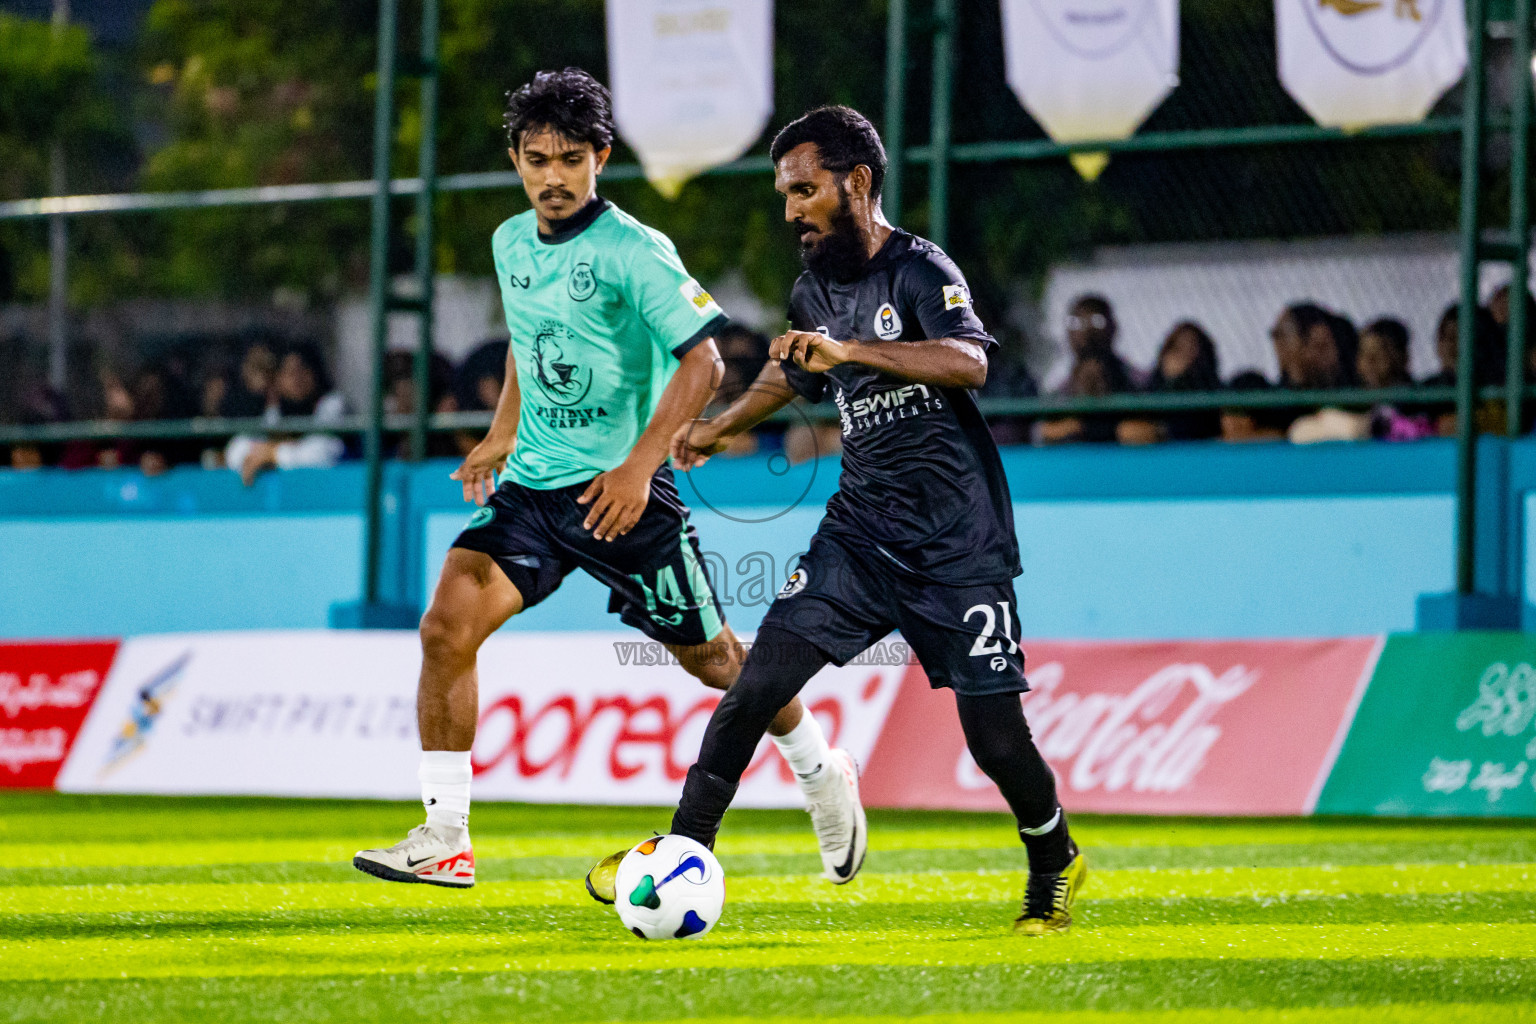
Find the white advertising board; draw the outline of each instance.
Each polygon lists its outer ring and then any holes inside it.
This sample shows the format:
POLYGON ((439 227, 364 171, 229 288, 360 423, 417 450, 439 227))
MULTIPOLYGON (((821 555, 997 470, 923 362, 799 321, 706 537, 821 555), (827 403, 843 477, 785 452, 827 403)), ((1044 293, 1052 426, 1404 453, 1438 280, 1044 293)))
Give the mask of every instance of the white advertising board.
MULTIPOLYGON (((417 637, 409 632, 296 631, 147 636, 126 639, 58 779, 65 791, 351 797, 407 799, 419 796, 415 692, 420 659, 417 637)), ((480 724, 474 751, 476 799, 613 804, 674 803, 719 693, 707 690, 638 633, 513 633, 495 636, 480 651, 480 724)), ((824 669, 802 694, 834 744, 868 760, 907 666, 864 665, 824 669)), ((803 802, 786 766, 766 739, 740 790, 739 806, 797 808, 803 802)))

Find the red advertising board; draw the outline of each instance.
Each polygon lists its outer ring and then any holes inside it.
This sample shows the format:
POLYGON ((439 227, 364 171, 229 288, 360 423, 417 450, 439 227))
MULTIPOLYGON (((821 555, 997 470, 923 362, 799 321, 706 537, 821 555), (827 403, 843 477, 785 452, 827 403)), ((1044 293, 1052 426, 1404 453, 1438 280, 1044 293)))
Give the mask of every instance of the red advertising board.
POLYGON ((43 788, 52 787, 79 730, 111 666, 118 647, 117 640, 92 642, 0 644, 0 787, 43 788))
MULTIPOLYGON (((1378 637, 1328 640, 1123 643, 1034 643, 1027 645, 1031 692, 1023 696, 1024 710, 1038 745, 1057 775, 1060 801, 1070 811, 1207 815, 1301 815, 1312 810, 1381 650, 1378 637)), ((950 693, 931 690, 921 669, 910 667, 865 770, 862 790, 868 806, 1006 810, 997 790, 968 757, 950 693)))

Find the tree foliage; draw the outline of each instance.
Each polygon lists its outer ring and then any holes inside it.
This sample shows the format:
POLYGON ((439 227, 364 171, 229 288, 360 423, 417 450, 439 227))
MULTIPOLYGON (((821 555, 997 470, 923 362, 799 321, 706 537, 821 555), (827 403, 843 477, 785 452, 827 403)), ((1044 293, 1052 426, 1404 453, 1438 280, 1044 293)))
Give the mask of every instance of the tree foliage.
MULTIPOLYGON (((1117 156, 1097 183, 1083 182, 1064 162, 956 165, 952 190, 950 246, 992 317, 1025 279, 1038 279, 1052 263, 1098 244, 1443 229, 1455 225, 1455 152, 1439 139, 1117 156)), ((134 63, 135 130, 143 145, 138 175, 122 185, 155 191, 364 179, 370 174, 377 6, 375 0, 155 0, 134 63)), ((163 294, 259 297, 278 291, 319 302, 364 283, 368 239, 366 203, 338 202, 91 219, 102 244, 83 250, 78 270, 91 295, 163 294)), ((507 169, 501 114, 505 93, 542 68, 578 65, 606 77, 604 0, 443 0, 439 166, 442 174, 507 169)), ((100 129, 99 64, 80 30, 54 40, 48 26, 0 16, 0 193, 33 196, 45 191, 46 139, 61 131, 74 141, 100 129)), ((763 175, 698 178, 670 203, 641 182, 605 183, 606 195, 674 238, 692 269, 707 280, 738 267, 765 302, 781 304, 798 266, 779 200, 763 175)), ((1273 14, 1266 5, 1184 0, 1182 83, 1145 126, 1166 129, 1305 122, 1274 73, 1273 14)), ((763 153, 774 129, 812 106, 848 102, 884 125, 885 0, 803 3, 776 3, 775 114, 754 152, 763 153)), ((960 0, 955 117, 956 142, 1041 136, 1005 83, 997 0, 960 0)), ((526 207, 520 192, 513 190, 442 195, 436 262, 442 272, 489 273, 489 237, 497 222, 526 207)), ((923 3, 913 3, 907 141, 927 142, 930 51, 923 3)), ((422 125, 414 79, 401 80, 393 168, 411 175, 422 125)), ((927 231, 926 175, 914 165, 908 178, 905 225, 927 231)), ((398 202, 393 264, 404 271, 411 256, 409 202, 398 202)), ((402 3, 401 53, 417 51, 419 5, 402 3)), ((634 159, 620 144, 615 161, 634 159)))

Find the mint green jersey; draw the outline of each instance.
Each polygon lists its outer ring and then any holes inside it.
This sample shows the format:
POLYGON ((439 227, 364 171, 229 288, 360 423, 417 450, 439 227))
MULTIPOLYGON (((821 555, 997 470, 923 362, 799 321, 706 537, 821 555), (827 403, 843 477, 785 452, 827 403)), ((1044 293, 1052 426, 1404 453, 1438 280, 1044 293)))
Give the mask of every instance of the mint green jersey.
POLYGON ((722 328, 727 318, 711 297, 686 271, 671 240, 600 198, 569 219, 554 236, 541 237, 532 210, 506 220, 493 234, 493 253, 522 398, 516 445, 501 478, 535 489, 554 489, 587 480, 624 462, 649 422, 683 354, 722 328))

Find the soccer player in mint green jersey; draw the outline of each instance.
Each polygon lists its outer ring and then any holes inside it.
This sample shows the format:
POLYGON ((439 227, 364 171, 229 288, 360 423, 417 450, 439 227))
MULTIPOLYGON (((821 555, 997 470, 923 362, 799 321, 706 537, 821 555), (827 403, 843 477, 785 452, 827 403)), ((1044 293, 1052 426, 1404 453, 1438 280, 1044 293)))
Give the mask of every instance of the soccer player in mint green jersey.
MULTIPOLYGON (((571 571, 581 568, 611 589, 609 609, 668 648, 705 686, 726 690, 740 673, 742 653, 709 585, 694 532, 666 462, 673 435, 703 412, 724 369, 712 335, 727 321, 718 305, 686 271, 670 241, 596 195, 596 181, 610 154, 613 132, 608 91, 583 71, 543 72, 509 96, 506 120, 511 158, 533 208, 502 223, 491 241, 511 341, 505 383, 488 434, 452 475, 479 507, 449 552, 434 597, 420 624, 423 658, 418 697, 422 792, 428 820, 392 847, 358 852, 356 868, 388 880, 466 888, 474 883, 474 858, 468 832, 472 747, 478 716, 477 652, 484 640, 514 615, 548 597, 571 571)), ((781 710, 768 731, 800 780, 818 837, 842 836, 859 810, 856 777, 846 752, 829 750, 820 728, 796 698, 781 710)), ((611 903, 615 862, 611 857, 593 868, 586 883, 594 898, 611 903)))

